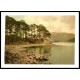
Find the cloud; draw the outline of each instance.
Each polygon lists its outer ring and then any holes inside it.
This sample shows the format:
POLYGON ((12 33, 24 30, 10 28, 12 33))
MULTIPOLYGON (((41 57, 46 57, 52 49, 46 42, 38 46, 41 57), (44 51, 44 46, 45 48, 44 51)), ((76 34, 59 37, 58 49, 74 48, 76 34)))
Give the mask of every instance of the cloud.
POLYGON ((47 16, 42 15, 40 16, 27 16, 29 15, 24 16, 26 15, 22 16, 23 15, 19 16, 15 15, 17 16, 11 16, 17 20, 26 20, 24 21, 28 24, 34 24, 34 23, 38 25, 41 24, 42 24, 51 32, 61 32, 74 33, 75 23, 75 16, 51 16, 53 15, 47 16))
POLYGON ((72 25, 73 28, 75 24, 75 16, 62 16, 61 19, 61 21, 67 24, 72 25))
POLYGON ((57 20, 57 17, 53 16, 40 16, 42 20, 47 21, 52 21, 50 22, 55 21, 57 20))
POLYGON ((29 22, 29 24, 35 23, 37 24, 41 24, 44 23, 42 24, 53 22, 57 20, 58 19, 54 16, 25 16, 25 18, 24 18, 26 22, 29 22))

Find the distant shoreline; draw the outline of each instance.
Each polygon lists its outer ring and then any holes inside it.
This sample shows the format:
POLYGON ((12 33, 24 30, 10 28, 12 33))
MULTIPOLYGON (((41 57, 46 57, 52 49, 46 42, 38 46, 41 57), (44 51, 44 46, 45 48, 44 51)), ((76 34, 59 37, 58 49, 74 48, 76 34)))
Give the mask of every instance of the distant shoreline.
POLYGON ((54 46, 52 45, 59 46, 57 45, 62 46, 72 46, 73 44, 73 42, 67 42, 69 43, 65 42, 67 43, 63 42, 55 42, 51 44, 6 44, 6 46, 11 46, 15 47, 13 46, 24 47, 28 47, 41 46, 54 46), (71 43, 71 44, 70 45, 70 43, 71 43))
POLYGON ((28 47, 39 46, 46 46, 55 45, 55 44, 9 44, 5 46, 11 46, 9 45, 13 46, 17 46, 18 45, 19 47, 23 46, 21 47, 28 47))

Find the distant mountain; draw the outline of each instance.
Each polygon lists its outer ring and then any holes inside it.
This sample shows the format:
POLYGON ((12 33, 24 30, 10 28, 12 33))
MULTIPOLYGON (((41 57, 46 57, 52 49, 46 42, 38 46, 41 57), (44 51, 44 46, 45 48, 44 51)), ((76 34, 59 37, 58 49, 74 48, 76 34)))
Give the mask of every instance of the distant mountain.
POLYGON ((71 33, 60 33, 52 32, 51 35, 51 40, 55 42, 74 42, 75 40, 75 35, 71 33))
POLYGON ((68 40, 68 42, 75 42, 75 38, 71 38, 73 39, 68 40))

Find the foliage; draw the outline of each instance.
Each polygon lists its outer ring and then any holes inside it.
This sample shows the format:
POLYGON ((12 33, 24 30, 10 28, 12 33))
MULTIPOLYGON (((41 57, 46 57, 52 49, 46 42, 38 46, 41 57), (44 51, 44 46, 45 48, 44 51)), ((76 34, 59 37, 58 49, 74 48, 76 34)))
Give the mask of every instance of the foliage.
POLYGON ((68 42, 75 42, 75 38, 71 38, 73 39, 68 40, 68 42))
POLYGON ((13 18, 8 16, 6 16, 6 44, 11 44, 9 43, 14 44, 16 42, 23 42, 36 43, 42 43, 43 42, 45 38, 50 38, 51 36, 51 35, 47 29, 45 28, 46 27, 41 24, 39 25, 33 24, 29 25, 23 20, 17 21, 13 18))

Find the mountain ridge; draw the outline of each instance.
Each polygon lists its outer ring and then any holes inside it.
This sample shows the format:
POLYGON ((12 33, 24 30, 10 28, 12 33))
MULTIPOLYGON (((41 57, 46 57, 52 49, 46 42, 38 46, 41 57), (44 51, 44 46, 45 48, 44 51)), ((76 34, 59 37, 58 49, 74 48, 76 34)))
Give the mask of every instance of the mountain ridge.
POLYGON ((69 40, 75 38, 75 34, 73 33, 69 33, 61 32, 63 33, 57 32, 59 33, 55 32, 51 32, 51 40, 54 42, 69 42, 69 40))

